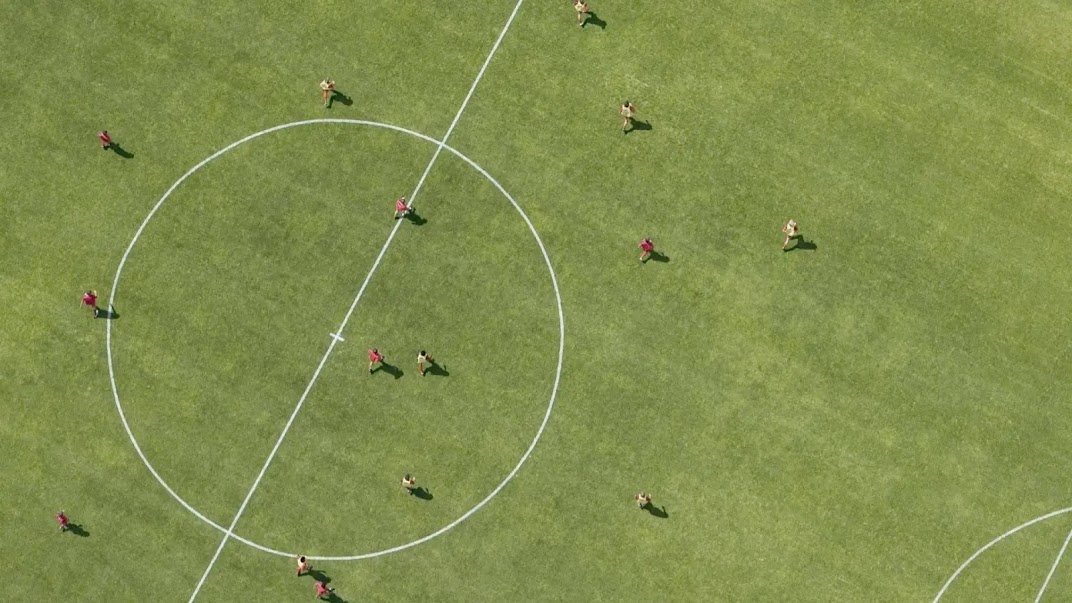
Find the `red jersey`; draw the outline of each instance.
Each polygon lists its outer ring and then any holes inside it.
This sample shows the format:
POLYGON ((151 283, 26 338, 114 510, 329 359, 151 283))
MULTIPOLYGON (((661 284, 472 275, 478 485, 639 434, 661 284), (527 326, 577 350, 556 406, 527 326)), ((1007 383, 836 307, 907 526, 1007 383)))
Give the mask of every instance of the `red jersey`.
POLYGON ((315 585, 316 587, 317 596, 322 596, 328 594, 329 590, 323 582, 318 581, 315 585))
POLYGON ((82 302, 85 305, 96 306, 97 296, 88 292, 83 295, 82 302))
POLYGON ((370 350, 368 356, 370 362, 380 362, 382 359, 382 355, 378 351, 374 350, 370 350))
POLYGON ((404 212, 408 210, 408 206, 407 206, 405 198, 401 198, 396 201, 396 212, 404 212))
POLYGON ((653 243, 649 240, 644 240, 639 245, 641 249, 645 252, 651 252, 654 248, 653 243))
POLYGON ((56 518, 60 526, 67 526, 69 522, 68 518, 62 513, 57 513, 56 518))
POLYGON ((101 131, 103 132, 99 132, 98 137, 101 142, 106 144, 111 142, 111 141, 110 137, 106 131, 101 131))

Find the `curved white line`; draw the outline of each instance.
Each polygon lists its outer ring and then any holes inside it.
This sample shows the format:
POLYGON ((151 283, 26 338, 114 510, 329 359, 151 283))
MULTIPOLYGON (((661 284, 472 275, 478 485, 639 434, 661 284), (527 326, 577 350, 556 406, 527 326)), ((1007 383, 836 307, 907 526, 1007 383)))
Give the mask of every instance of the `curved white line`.
MULTIPOLYGON (((293 127, 325 123, 360 125, 390 130, 406 134, 434 144, 461 159, 485 177, 502 193, 521 216, 536 240, 549 271, 555 295, 559 321, 559 351, 555 378, 549 404, 539 428, 529 447, 515 467, 491 493, 461 517, 435 532, 412 542, 387 549, 352 556, 308 556, 312 560, 346 561, 372 558, 400 551, 428 541, 454 528, 483 507, 511 481, 531 455, 544 431, 551 415, 560 385, 564 356, 565 327, 563 306, 557 277, 545 246, 529 217, 502 185, 483 168, 458 150, 430 136, 399 126, 366 120, 339 118, 317 118, 278 125, 249 135, 217 151, 191 168, 172 184, 152 208, 138 229, 122 256, 116 271, 109 299, 109 308, 113 309, 122 270, 134 246, 157 211, 176 189, 189 177, 208 163, 240 145, 264 135, 293 127)), ((133 433, 121 403, 116 381, 112 349, 112 320, 106 322, 106 343, 109 377, 117 410, 124 428, 138 455, 154 477, 177 502, 193 515, 222 533, 227 534, 228 530, 200 512, 172 489, 152 465, 141 448, 133 433)), ((263 552, 279 556, 292 557, 297 554, 267 547, 232 532, 230 538, 263 552)))
POLYGON ((1065 513, 1072 512, 1072 507, 1068 507, 1033 519, 1010 530, 994 539, 978 550, 962 564, 944 584, 933 600, 933 603, 938 603, 941 598, 956 578, 979 556, 993 546, 1008 537, 1028 527, 1040 522, 1065 513))

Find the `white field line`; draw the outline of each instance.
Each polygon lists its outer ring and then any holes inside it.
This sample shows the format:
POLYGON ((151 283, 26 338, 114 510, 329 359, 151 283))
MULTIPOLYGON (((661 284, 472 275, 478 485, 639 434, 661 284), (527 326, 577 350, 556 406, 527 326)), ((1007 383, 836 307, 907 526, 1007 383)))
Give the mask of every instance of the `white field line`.
POLYGON ((1068 507, 1038 517, 1028 521, 1006 532, 995 538, 979 549, 960 565, 957 569, 947 580, 933 599, 932 603, 938 603, 955 580, 965 569, 981 555, 995 545, 1007 538, 1035 524, 1072 511, 1072 507, 1068 507))
POLYGON ((1039 603, 1041 601, 1050 581, 1054 574, 1072 539, 1072 530, 1070 530, 1044 581, 1035 599, 1035 603, 1039 603))
MULTIPOLYGON (((311 379, 257 477, 247 494, 189 599, 190 603, 195 600, 247 506, 274 458, 326 362, 339 340, 334 337, 311 379)), ((524 0, 518 0, 513 10, 481 67, 462 104, 451 123, 446 133, 437 145, 436 150, 410 196, 410 204, 414 203, 432 168, 472 97, 487 68, 515 18, 524 0)), ((336 333, 340 338, 346 325, 403 221, 399 220, 394 226, 336 333)))

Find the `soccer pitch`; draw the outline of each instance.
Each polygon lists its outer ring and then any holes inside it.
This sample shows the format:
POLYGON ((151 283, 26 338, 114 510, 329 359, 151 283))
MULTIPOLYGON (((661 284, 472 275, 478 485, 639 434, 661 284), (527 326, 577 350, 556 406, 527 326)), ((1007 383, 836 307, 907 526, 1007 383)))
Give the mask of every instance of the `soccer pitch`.
POLYGON ((0 107, 11 135, 0 151, 3 325, 0 481, 1 599, 65 601, 286 601, 312 598, 317 580, 334 588, 329 600, 529 601, 1060 601, 1072 597, 1072 504, 1063 470, 1071 431, 1070 251, 1062 228, 1072 220, 1072 6, 1036 0, 990 5, 959 0, 884 4, 593 1, 583 28, 568 0, 285 2, 11 2, 0 8, 0 107), (797 220, 803 236, 783 252, 781 226, 797 220), (96 319, 78 300, 91 288, 105 313, 96 319), (628 100, 638 112, 624 133, 619 108, 628 100), (648 236, 658 252, 642 263, 637 243, 648 236), (313 571, 295 577, 298 554, 311 556, 313 571), (389 214, 405 196, 414 212, 395 220, 389 214), (326 107, 318 83, 327 77, 337 88, 326 107), (416 363, 420 349, 436 359, 424 376, 416 363), (95 135, 104 129, 118 146, 103 150, 95 135), (53 517, 62 510, 74 526, 62 533, 53 517), (418 479, 413 493, 399 483, 404 473, 418 479), (651 493, 653 504, 637 509, 638 492, 651 493), (369 367, 372 347, 386 363, 369 367))

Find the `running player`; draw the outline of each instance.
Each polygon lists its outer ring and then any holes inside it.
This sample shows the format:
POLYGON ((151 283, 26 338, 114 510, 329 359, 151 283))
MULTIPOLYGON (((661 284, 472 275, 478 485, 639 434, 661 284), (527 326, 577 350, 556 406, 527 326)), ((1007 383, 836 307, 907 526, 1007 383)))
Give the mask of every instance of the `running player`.
POLYGON ((645 509, 652 501, 652 497, 648 493, 641 492, 634 496, 634 500, 640 509, 645 509))
POLYGON ((59 531, 64 532, 68 530, 69 526, 69 520, 64 511, 61 511, 55 515, 56 519, 59 524, 59 531))
POLYGON ((331 595, 334 591, 334 588, 329 586, 325 583, 321 581, 317 581, 315 584, 316 592, 316 599, 324 599, 331 595))
POLYGON ((638 244, 638 248, 642 249, 642 253, 639 258, 641 262, 645 262, 648 258, 649 259, 654 249, 654 244, 650 238, 646 238, 638 244))
POLYGON ((325 109, 329 106, 331 99, 334 93, 335 85, 334 81, 326 78, 320 82, 320 87, 322 91, 322 97, 325 109))
POLYGON ((790 241, 799 236, 800 232, 798 224, 794 220, 790 219, 782 229, 782 231, 786 237, 782 248, 784 252, 790 241))
POLYGON ((421 376, 423 377, 426 372, 426 365, 430 365, 434 363, 433 359, 426 351, 422 350, 418 353, 417 359, 418 369, 421 376))
POLYGON ((407 473, 402 477, 401 481, 402 487, 408 492, 406 493, 412 494, 414 489, 416 485, 416 481, 415 477, 407 473))
POLYGON ((628 129, 632 122, 637 109, 633 103, 628 100, 625 100, 619 109, 619 113, 623 118, 622 129, 623 133, 628 131, 628 129))
POLYGON ((102 131, 98 133, 98 138, 101 144, 102 150, 106 150, 110 148, 112 142, 110 136, 107 131, 102 131))
POLYGON ((579 27, 583 28, 588 16, 589 10, 589 5, 583 0, 573 0, 573 6, 576 12, 578 25, 579 27))
POLYGON ((382 365, 385 359, 383 355, 378 352, 378 349, 373 348, 368 351, 369 365, 369 373, 372 374, 374 370, 374 366, 378 364, 382 365))
POLYGON ((303 555, 299 555, 297 558, 297 571, 296 576, 300 576, 304 573, 310 572, 311 567, 307 560, 307 557, 303 555))
POLYGON ((97 305, 97 292, 93 290, 89 290, 84 293, 81 300, 81 305, 91 307, 93 310, 93 315, 95 318, 99 316, 99 309, 97 305))
POLYGON ((396 220, 409 214, 413 209, 408 205, 405 197, 401 197, 395 200, 394 218, 396 220))

